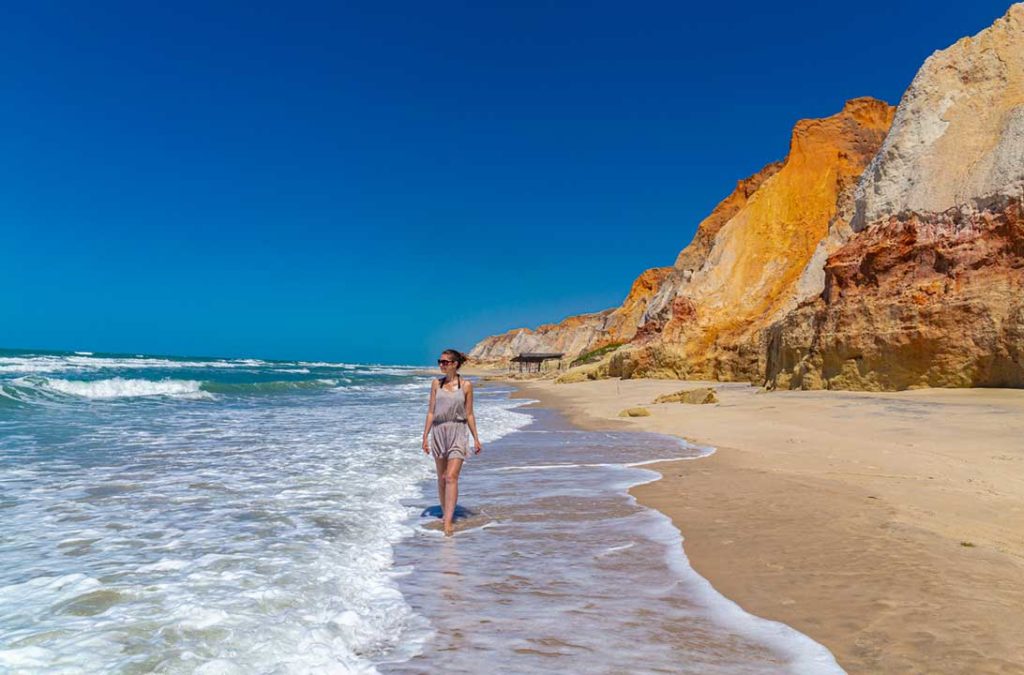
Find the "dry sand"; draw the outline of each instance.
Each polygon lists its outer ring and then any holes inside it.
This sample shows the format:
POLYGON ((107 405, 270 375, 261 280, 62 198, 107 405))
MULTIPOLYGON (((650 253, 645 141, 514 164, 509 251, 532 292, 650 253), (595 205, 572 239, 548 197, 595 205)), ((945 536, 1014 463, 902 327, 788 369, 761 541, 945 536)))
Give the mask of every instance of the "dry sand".
POLYGON ((754 614, 785 622, 827 646, 849 672, 978 673, 1024 673, 1024 390, 920 390, 892 393, 830 392, 763 392, 744 384, 641 380, 606 380, 557 385, 549 381, 512 382, 526 396, 563 411, 574 423, 587 428, 628 428, 669 433, 718 449, 713 456, 694 462, 673 462, 654 466, 665 478, 633 490, 640 501, 669 515, 685 536, 685 551, 695 569, 726 595, 754 614), (717 388, 719 405, 650 404, 657 395, 703 385, 717 388), (647 406, 651 417, 619 419, 622 408, 647 406))

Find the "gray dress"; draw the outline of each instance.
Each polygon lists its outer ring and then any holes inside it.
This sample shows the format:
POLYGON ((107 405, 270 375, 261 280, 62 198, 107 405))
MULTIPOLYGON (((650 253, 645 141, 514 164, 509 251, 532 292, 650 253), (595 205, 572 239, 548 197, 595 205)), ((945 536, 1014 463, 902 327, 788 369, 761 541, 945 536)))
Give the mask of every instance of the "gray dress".
POLYGON ((429 441, 432 454, 439 458, 452 458, 467 459, 469 455, 468 448, 468 425, 466 421, 465 393, 461 386, 461 378, 459 378, 459 387, 453 391, 446 390, 443 386, 439 388, 435 398, 434 417, 429 436, 429 441))

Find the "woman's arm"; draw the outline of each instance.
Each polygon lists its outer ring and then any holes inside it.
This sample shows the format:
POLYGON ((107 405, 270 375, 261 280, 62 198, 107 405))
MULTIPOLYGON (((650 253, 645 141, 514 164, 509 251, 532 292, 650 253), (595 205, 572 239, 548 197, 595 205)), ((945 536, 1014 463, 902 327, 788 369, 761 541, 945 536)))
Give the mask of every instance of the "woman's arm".
POLYGON ((434 378, 432 382, 431 390, 429 399, 428 410, 423 434, 422 447, 425 453, 429 453, 429 444, 428 437, 434 416, 436 393, 439 383, 438 379, 434 378))
POLYGON ((473 405, 474 390, 471 382, 466 381, 466 413, 467 423, 474 439, 475 445, 475 451, 477 455, 483 450, 477 431, 473 405))

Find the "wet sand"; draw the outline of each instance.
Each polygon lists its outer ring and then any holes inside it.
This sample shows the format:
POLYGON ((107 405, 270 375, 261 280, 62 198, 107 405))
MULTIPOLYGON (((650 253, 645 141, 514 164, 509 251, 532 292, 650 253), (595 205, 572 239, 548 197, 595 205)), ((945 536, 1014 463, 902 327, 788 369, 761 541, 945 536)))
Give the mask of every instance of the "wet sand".
MULTIPOLYGON (((698 458, 704 453, 669 435, 579 430, 553 409, 534 409, 529 414, 530 424, 485 446, 484 454, 472 457, 460 480, 460 505, 474 514, 456 522, 456 536, 445 539, 437 529, 432 482, 425 481, 421 497, 409 498, 411 535, 394 547, 394 569, 403 598, 431 628, 431 638, 411 660, 381 661, 381 671, 389 673, 668 673, 758 675, 766 672, 817 675, 840 672, 830 652, 785 625, 746 615, 690 569, 681 553, 678 531, 663 514, 638 504, 626 490, 659 477, 646 464, 665 458, 698 458)), ((480 386, 479 396, 496 395, 495 388, 480 386)))
POLYGON ((713 456, 696 461, 654 465, 664 479, 632 489, 641 502, 670 516, 683 534, 685 551, 695 569, 724 594, 754 614, 786 623, 828 647, 848 672, 1024 673, 1024 390, 921 390, 892 393, 832 392, 762 392, 745 384, 639 380, 605 380, 561 385, 548 381, 512 381, 522 395, 564 412, 576 425, 591 429, 637 429, 673 434, 718 449, 713 456), (703 384, 716 387, 721 403, 710 405, 650 404, 657 395, 703 384), (619 418, 618 411, 635 405, 649 408, 651 417, 619 418))

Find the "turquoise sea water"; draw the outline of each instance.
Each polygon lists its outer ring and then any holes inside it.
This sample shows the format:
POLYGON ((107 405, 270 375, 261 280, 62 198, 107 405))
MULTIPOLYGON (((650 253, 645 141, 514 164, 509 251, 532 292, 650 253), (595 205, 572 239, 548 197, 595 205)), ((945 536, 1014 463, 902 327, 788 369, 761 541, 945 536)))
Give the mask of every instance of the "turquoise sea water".
POLYGON ((582 433, 552 415, 523 409, 507 388, 479 386, 476 411, 486 453, 467 462, 460 502, 475 511, 480 524, 447 541, 418 514, 436 501, 432 463, 419 449, 430 377, 415 366, 0 350, 0 672, 97 672, 268 673, 481 671, 500 664, 500 672, 828 672, 836 667, 827 651, 785 626, 755 619, 713 592, 686 564, 672 523, 629 499, 624 489, 657 476, 641 466, 656 457, 699 457, 703 451, 662 435, 582 433), (639 593, 615 585, 624 569, 639 593), (687 633, 696 637, 688 643, 669 637, 687 633))

